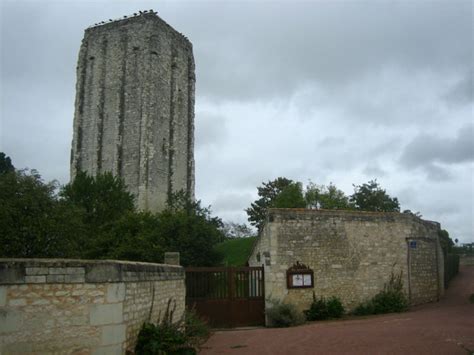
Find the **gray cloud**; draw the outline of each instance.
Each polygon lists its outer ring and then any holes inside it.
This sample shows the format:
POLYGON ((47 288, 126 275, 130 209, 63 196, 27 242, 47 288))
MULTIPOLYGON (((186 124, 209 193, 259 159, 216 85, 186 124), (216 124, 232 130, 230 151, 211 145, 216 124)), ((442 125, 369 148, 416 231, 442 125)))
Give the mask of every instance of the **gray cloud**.
POLYGON ((462 105, 473 103, 474 99, 474 82, 473 84, 474 73, 472 67, 465 75, 460 78, 448 92, 444 97, 448 103, 455 105, 459 104, 462 105))
POLYGON ((432 164, 437 163, 451 164, 474 161, 474 125, 470 124, 463 127, 459 130, 456 137, 452 138, 439 137, 425 134, 421 134, 411 141, 405 148, 401 156, 400 161, 403 165, 409 168, 414 168, 422 166, 428 166, 433 171, 435 175, 439 174, 440 168, 432 164))
POLYGON ((227 134, 226 119, 222 115, 218 115, 208 112, 196 112, 196 119, 199 123, 196 127, 195 135, 195 139, 196 149, 202 149, 209 146, 215 146, 219 144, 225 144, 227 134))

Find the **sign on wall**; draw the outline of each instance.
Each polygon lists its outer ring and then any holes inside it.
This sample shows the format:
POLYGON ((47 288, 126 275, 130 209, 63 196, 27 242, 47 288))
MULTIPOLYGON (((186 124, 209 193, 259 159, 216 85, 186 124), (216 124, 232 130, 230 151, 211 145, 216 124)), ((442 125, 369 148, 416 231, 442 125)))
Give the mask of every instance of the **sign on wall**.
POLYGON ((300 263, 297 261, 294 265, 287 270, 287 289, 302 288, 314 288, 314 280, 313 271, 309 267, 304 264, 300 263))

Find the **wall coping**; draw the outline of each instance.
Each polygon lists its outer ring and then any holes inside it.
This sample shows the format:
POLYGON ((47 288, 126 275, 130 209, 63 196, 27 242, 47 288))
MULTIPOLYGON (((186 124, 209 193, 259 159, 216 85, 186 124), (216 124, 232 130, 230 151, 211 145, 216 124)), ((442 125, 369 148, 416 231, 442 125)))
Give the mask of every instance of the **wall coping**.
POLYGON ((184 279, 184 270, 183 266, 151 263, 111 260, 93 260, 71 259, 30 259, 0 258, 0 285, 17 284, 42 283, 95 283, 118 282, 154 281, 184 279))
POLYGON ((347 220, 352 220, 376 221, 383 220, 387 221, 402 220, 411 220, 431 227, 440 228, 440 224, 434 221, 424 220, 412 214, 396 212, 381 212, 365 211, 343 210, 308 209, 304 208, 272 208, 268 210, 267 223, 275 219, 285 220, 298 219, 329 218, 339 218, 347 220))

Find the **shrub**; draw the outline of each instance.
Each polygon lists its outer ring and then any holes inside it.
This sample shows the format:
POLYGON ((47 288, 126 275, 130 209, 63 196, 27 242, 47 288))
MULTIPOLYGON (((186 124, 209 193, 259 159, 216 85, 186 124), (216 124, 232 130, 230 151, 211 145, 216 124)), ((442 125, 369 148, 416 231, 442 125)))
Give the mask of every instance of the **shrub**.
POLYGON ((359 304, 353 311, 353 314, 358 316, 375 314, 375 310, 374 303, 370 300, 359 304))
POLYGON ((389 282, 384 285, 384 289, 377 294, 370 300, 359 305, 353 312, 356 315, 361 315, 376 314, 398 312, 402 312, 408 310, 408 302, 404 292, 403 293, 402 272, 396 277, 392 272, 389 282))
POLYGON ((304 312, 307 320, 309 321, 330 319, 331 318, 341 318, 345 311, 343 306, 340 300, 336 297, 332 297, 327 300, 322 297, 317 299, 313 291, 313 301, 309 309, 304 312))
POLYGON ((327 302, 327 306, 328 310, 329 318, 341 318, 345 312, 344 306, 342 304, 340 300, 336 297, 331 297, 327 302))
POLYGON ((135 351, 137 355, 151 354, 164 355, 190 355, 197 354, 197 349, 201 343, 207 339, 209 335, 209 327, 198 317, 194 311, 186 311, 183 319, 173 323, 173 317, 176 307, 176 303, 170 298, 163 319, 159 319, 157 324, 149 323, 144 323, 138 335, 135 351), (172 310, 170 308, 171 302, 174 302, 172 310))
POLYGON ((273 327, 289 327, 299 325, 304 323, 304 318, 301 312, 298 311, 294 305, 286 303, 276 300, 269 300, 273 304, 271 308, 266 308, 266 314, 268 318, 269 325, 273 327))
POLYGON ((470 295, 469 299, 470 303, 474 303, 474 293, 470 295))
POLYGON ((198 316, 195 310, 191 309, 192 310, 186 310, 185 314, 184 323, 185 334, 187 339, 188 346, 195 348, 195 349, 199 347, 203 342, 209 338, 210 334, 210 328, 208 324, 198 316))

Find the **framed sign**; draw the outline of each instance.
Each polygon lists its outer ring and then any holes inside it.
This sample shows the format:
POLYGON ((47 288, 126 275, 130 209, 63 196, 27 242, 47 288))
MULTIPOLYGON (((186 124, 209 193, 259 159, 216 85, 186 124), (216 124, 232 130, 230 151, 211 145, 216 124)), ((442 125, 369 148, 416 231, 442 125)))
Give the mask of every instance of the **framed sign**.
POLYGON ((314 283, 313 270, 301 263, 297 262, 287 270, 287 289, 293 288, 291 289, 298 288, 314 288, 314 283))

